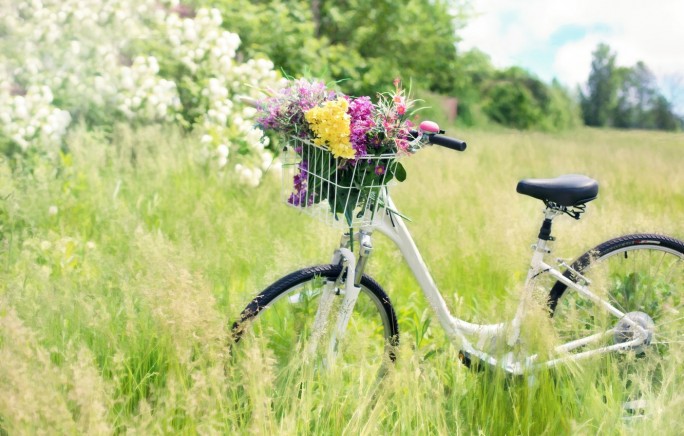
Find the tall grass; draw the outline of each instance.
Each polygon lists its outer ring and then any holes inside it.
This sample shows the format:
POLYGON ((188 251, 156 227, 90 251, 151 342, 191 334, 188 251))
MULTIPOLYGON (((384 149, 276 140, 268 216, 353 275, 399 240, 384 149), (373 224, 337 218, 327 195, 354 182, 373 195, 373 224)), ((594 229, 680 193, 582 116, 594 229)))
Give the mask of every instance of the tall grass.
MULTIPOLYGON (((230 324, 255 293, 294 268, 327 262, 340 235, 279 204, 279 177, 273 173, 258 190, 243 188, 214 169, 197 164, 195 139, 173 131, 116 129, 110 140, 94 132, 76 131, 69 138, 70 154, 63 157, 58 169, 40 162, 0 163, 0 429, 12 433, 276 433, 431 433, 538 434, 657 431, 670 435, 682 432, 683 380, 680 368, 666 368, 662 389, 645 418, 624 420, 620 388, 605 358, 535 373, 533 377, 509 378, 496 371, 471 372, 458 363, 457 352, 431 320, 429 308, 395 249, 379 237, 368 272, 383 285, 397 307, 402 338, 398 361, 381 382, 361 367, 354 372, 334 371, 322 375, 301 370, 298 382, 281 391, 273 388, 273 358, 261 348, 246 341, 240 359, 228 353, 230 324)), ((465 131, 470 147, 462 154, 432 147, 407 160, 408 181, 394 188, 395 203, 414 221, 409 226, 453 312, 467 319, 496 321, 513 311, 532 243, 542 219, 540 202, 514 193, 517 179, 584 172, 601 182, 600 196, 581 220, 557 219, 555 256, 571 259, 607 238, 632 231, 656 231, 684 238, 684 171, 684 136, 679 134, 580 130, 559 134, 465 131)))

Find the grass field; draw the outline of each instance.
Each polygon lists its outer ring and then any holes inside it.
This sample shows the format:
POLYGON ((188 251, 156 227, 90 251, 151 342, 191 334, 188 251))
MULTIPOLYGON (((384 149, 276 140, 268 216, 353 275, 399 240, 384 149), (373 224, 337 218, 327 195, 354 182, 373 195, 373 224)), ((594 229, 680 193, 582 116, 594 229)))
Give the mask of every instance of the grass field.
MULTIPOLYGON (((110 140, 91 132, 75 131, 68 140, 71 153, 63 158, 58 170, 34 160, 12 169, 4 159, 0 163, 0 434, 67 433, 107 434, 114 432, 158 433, 475 434, 617 434, 658 430, 659 434, 680 434, 684 428, 684 374, 676 365, 667 367, 662 387, 653 397, 646 418, 624 419, 619 385, 604 358, 535 374, 535 381, 510 379, 495 371, 471 372, 457 362, 457 348, 449 345, 435 323, 426 329, 430 310, 396 251, 379 236, 368 272, 384 286, 398 310, 402 344, 398 361, 380 385, 368 382, 369 374, 338 371, 304 377, 287 390, 274 390, 272 359, 247 343, 240 359, 228 354, 230 325, 255 293, 292 269, 327 262, 340 235, 279 204, 280 177, 272 173, 257 190, 240 187, 211 167, 197 163, 195 138, 156 129, 134 131, 116 128, 110 140)), ((470 143, 465 154, 430 147, 405 162, 409 180, 394 187, 394 201, 411 220, 410 229, 453 312, 466 319, 496 321, 511 312, 542 217, 542 203, 514 193, 518 179, 582 172, 598 180, 602 190, 581 221, 557 219, 555 256, 571 259, 612 236, 639 231, 666 233, 684 240, 684 134, 581 129, 559 134, 466 131, 459 134, 470 143)))

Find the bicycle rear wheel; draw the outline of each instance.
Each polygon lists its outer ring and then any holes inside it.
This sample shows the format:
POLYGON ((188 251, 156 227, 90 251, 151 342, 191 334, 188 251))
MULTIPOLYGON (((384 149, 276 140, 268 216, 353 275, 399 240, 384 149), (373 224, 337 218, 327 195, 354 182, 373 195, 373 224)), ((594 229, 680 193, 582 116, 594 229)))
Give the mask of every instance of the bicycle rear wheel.
MULTIPOLYGON (((650 234, 634 234, 613 239, 603 243, 583 255, 573 263, 572 268, 590 280, 588 288, 595 294, 606 300, 625 315, 622 320, 557 281, 549 293, 549 304, 555 329, 563 343, 597 334, 605 333, 602 341, 592 347, 624 343, 639 336, 624 318, 629 318, 650 332, 650 337, 644 345, 627 350, 607 359, 615 364, 616 374, 622 381, 628 398, 642 397, 644 392, 651 392, 660 385, 665 374, 675 369, 684 357, 684 242, 666 236, 650 234)), ((566 271, 565 276, 573 280, 579 280, 572 272, 566 271)))
POLYGON ((375 373, 386 362, 394 359, 393 349, 398 343, 398 327, 395 312, 387 295, 373 279, 364 274, 360 284, 361 290, 342 341, 335 341, 334 332, 340 305, 344 297, 344 284, 346 272, 341 265, 322 265, 296 271, 276 281, 252 300, 242 312, 239 321, 235 322, 232 329, 235 341, 247 340, 258 342, 263 349, 273 357, 276 379, 287 380, 291 371, 306 360, 317 368, 336 366, 347 367, 352 366, 375 373), (321 298, 327 290, 332 296, 331 308, 327 322, 314 334, 314 322, 321 298), (312 341, 316 342, 314 352, 306 356, 312 341), (331 341, 335 352, 331 355, 331 341))

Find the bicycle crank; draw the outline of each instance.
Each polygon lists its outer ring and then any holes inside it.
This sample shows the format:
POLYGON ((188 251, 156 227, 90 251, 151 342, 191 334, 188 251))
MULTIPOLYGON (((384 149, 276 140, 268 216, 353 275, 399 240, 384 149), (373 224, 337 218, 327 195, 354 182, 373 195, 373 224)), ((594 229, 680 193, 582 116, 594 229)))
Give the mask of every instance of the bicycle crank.
POLYGON ((638 338, 641 333, 636 326, 641 327, 646 333, 646 338, 641 342, 627 348, 638 352, 651 343, 655 327, 653 319, 647 314, 643 312, 636 311, 625 314, 625 316, 619 320, 614 330, 614 340, 616 344, 626 343, 638 338))

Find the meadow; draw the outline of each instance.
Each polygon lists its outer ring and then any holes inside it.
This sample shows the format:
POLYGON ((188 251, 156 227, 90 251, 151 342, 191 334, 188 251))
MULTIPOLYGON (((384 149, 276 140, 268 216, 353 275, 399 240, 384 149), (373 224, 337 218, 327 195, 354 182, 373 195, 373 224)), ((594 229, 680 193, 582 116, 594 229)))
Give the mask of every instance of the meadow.
MULTIPOLYGON (((398 310, 401 339, 398 360, 380 384, 368 382, 369 374, 336 372, 305 376, 288 391, 274 390, 272 359, 247 343, 239 359, 229 354, 230 327, 250 298, 280 276, 297 268, 327 262, 340 234, 281 204, 279 172, 267 172, 259 188, 244 187, 197 154, 199 138, 171 129, 118 127, 106 135, 76 127, 65 137, 69 150, 55 167, 36 157, 0 163, 0 434, 72 433, 360 434, 624 434, 657 430, 661 434, 679 434, 684 426, 684 373, 672 365, 658 394, 654 394, 645 417, 625 418, 616 381, 602 358, 537 373, 533 382, 508 378, 496 371, 472 372, 457 362, 457 349, 446 341, 397 251, 380 237, 367 272, 382 284, 398 310)), ((405 161, 409 179, 393 188, 394 201, 412 221, 409 227, 452 311, 465 319, 494 321, 511 312, 543 214, 541 202, 514 193, 518 179, 582 172, 600 181, 600 194, 580 221, 560 217, 555 227, 555 256, 571 259, 610 237, 633 232, 658 232, 684 239, 684 135, 658 132, 579 129, 555 134, 468 130, 448 132, 468 141, 469 147, 463 154, 431 146, 405 161)))

